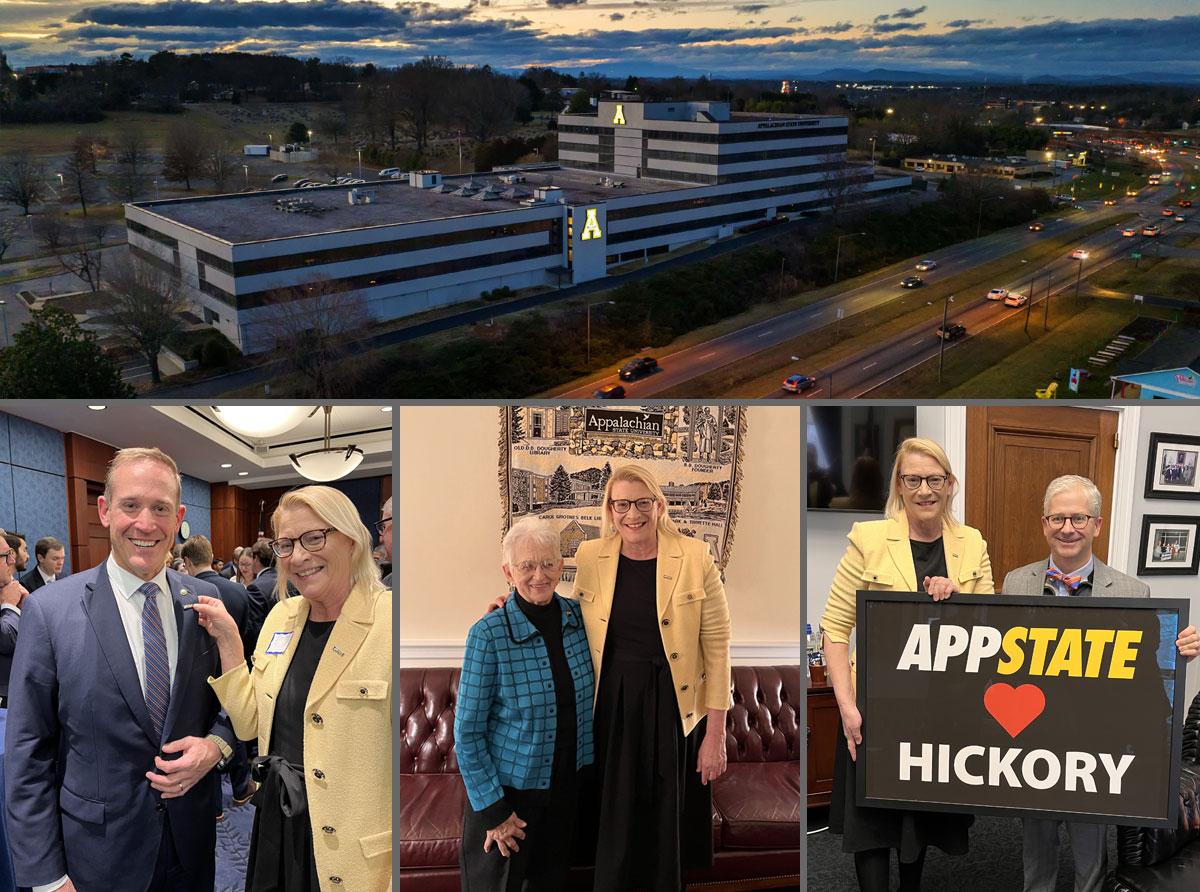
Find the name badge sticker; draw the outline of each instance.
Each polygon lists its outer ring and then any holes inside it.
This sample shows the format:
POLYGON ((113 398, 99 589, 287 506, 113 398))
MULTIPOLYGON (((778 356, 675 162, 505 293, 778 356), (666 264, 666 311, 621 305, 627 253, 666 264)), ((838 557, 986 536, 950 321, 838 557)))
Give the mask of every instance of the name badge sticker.
POLYGON ((284 652, 292 639, 294 632, 275 632, 269 645, 265 652, 267 654, 280 654, 284 652))

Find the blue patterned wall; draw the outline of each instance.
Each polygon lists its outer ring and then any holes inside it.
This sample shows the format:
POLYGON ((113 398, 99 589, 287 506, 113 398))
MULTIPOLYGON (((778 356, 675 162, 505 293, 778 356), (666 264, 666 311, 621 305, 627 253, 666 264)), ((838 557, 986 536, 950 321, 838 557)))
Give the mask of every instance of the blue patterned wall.
MULTIPOLYGON (((187 508, 185 519, 189 525, 191 535, 203 535, 211 541, 211 492, 209 483, 186 475, 182 475, 182 502, 187 508)), ((181 537, 177 537, 177 541, 183 541, 181 537)))
MULTIPOLYGON (((27 569, 32 569, 34 544, 39 537, 52 536, 69 544, 69 531, 64 443, 61 433, 26 420, 0 413, 0 527, 25 533, 31 558, 27 569)), ((70 551, 68 547, 64 571, 70 573, 70 551)))

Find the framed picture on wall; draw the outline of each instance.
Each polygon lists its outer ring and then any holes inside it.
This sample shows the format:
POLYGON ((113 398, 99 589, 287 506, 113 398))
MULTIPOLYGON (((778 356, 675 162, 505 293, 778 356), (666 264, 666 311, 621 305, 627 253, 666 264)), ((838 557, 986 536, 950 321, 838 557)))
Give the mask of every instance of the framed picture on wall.
POLYGON ((1200 551, 1197 547, 1197 536, 1200 529, 1200 517, 1190 516, 1147 515, 1143 516, 1137 575, 1197 575, 1200 564, 1200 551))
POLYGON ((1144 497, 1155 499, 1169 499, 1200 500, 1200 475, 1197 468, 1200 463, 1200 437, 1155 432, 1151 434, 1144 497))

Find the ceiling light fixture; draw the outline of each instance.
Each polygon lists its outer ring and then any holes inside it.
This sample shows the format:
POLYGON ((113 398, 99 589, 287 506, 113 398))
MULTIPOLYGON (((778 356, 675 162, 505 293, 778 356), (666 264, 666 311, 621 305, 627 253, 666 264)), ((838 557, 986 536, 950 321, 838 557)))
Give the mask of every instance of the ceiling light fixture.
POLYGON ((355 445, 335 448, 330 446, 330 431, 332 406, 323 406, 325 418, 324 448, 288 456, 295 470, 307 479, 316 482, 327 482, 339 479, 352 472, 360 464, 364 457, 363 451, 355 445))
POLYGON ((227 469, 232 467, 232 463, 223 463, 219 466, 224 469, 227 469))
POLYGON ((88 408, 94 411, 101 411, 107 408, 105 405, 89 405, 88 408))
POLYGON ((266 438, 276 436, 291 430, 316 411, 315 408, 302 406, 240 405, 231 405, 211 406, 221 424, 238 433, 255 438, 266 438))

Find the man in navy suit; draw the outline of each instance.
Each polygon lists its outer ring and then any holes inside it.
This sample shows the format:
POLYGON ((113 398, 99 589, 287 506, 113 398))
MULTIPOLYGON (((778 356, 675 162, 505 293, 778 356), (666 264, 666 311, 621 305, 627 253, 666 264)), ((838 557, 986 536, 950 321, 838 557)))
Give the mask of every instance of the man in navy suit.
POLYGON ((28 591, 32 592, 43 586, 63 577, 62 571, 65 558, 65 551, 62 542, 52 537, 41 537, 35 545, 35 556, 37 565, 19 579, 28 591))
POLYGON ((7 705, 8 688, 13 657, 18 639, 21 607, 28 593, 23 585, 13 579, 18 552, 9 545, 4 531, 0 529, 0 546, 6 549, 0 556, 0 708, 7 705))
POLYGON ((43 892, 212 892, 214 883, 215 813, 220 782, 212 770, 230 757, 234 734, 206 678, 220 673, 218 651, 189 609, 199 595, 219 597, 216 587, 164 568, 183 516, 180 475, 173 460, 157 449, 123 449, 114 456, 98 506, 100 522, 109 530, 111 554, 101 565, 53 583, 26 601, 14 662, 6 734, 7 804, 10 839, 17 884, 43 892))

